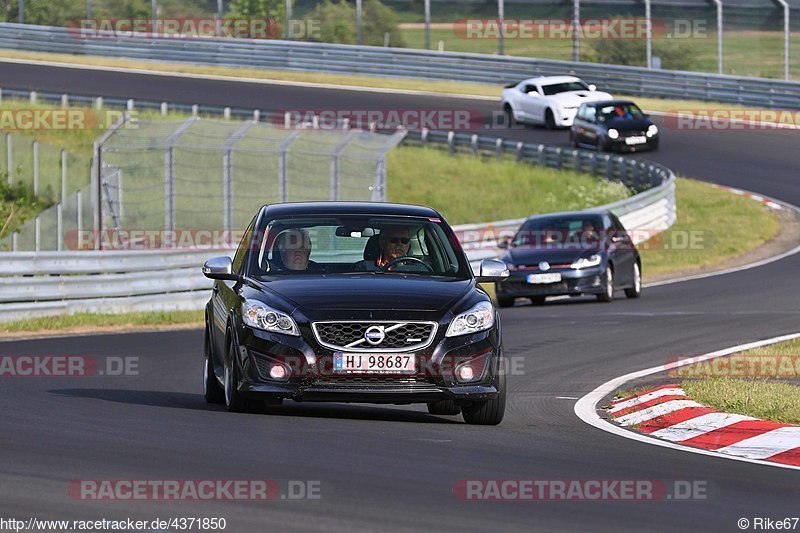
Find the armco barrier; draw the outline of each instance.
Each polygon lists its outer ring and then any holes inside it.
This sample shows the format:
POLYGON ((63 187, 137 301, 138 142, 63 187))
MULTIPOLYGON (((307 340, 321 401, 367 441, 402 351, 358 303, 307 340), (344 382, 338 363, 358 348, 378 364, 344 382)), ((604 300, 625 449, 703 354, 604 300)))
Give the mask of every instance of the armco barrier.
POLYGON ((679 71, 657 70, 634 67, 492 55, 287 41, 198 38, 193 39, 103 36, 96 38, 81 37, 80 32, 68 28, 1 23, 0 28, 0 48, 29 51, 114 57, 236 67, 319 72, 456 81, 501 85, 538 75, 575 75, 608 91, 627 95, 700 100, 775 108, 794 109, 800 107, 800 82, 679 71))
MULTIPOLYGON (((149 310, 175 310, 200 309, 208 299, 211 282, 200 274, 200 266, 209 257, 233 252, 229 250, 164 250, 131 251, 17 252, 3 253, 0 262, 0 322, 30 317, 83 312, 129 312, 149 310)), ((589 172, 602 179, 620 180, 638 193, 633 196, 602 207, 616 213, 628 230, 640 235, 636 230, 646 229, 647 236, 666 229, 675 221, 676 213, 673 171, 658 164, 580 150, 565 149, 532 143, 524 143, 474 135, 424 131, 409 133, 406 142, 431 145, 454 152, 464 151, 496 157, 513 157, 522 162, 589 172)), ((460 225, 454 228, 474 268, 481 259, 499 256, 498 240, 512 235, 525 219, 513 219, 489 223, 460 225)))

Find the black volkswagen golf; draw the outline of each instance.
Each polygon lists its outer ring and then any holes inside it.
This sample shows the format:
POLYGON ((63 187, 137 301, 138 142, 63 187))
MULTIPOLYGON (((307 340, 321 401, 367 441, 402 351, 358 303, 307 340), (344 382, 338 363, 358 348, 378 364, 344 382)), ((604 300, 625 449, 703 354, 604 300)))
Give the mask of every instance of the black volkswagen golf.
POLYGON ((496 296, 500 307, 511 307, 517 298, 528 298, 535 304, 544 303, 546 296, 594 294, 602 302, 611 302, 616 291, 622 289, 629 298, 638 298, 641 293, 641 258, 630 236, 616 216, 607 210, 568 212, 534 216, 525 221, 512 240, 500 243, 506 251, 502 258, 510 270, 510 276, 505 280, 496 283, 496 296))
POLYGON ((598 151, 624 151, 657 150, 659 145, 659 130, 649 117, 634 103, 625 99, 584 103, 580 106, 570 130, 570 139, 573 146, 594 148, 598 151))
POLYGON ((428 207, 378 203, 317 202, 276 204, 263 207, 251 222, 233 258, 221 257, 207 261, 202 272, 216 281, 206 311, 204 390, 208 402, 225 403, 230 411, 246 411, 264 402, 274 405, 285 400, 408 404, 425 402, 431 414, 462 414, 466 423, 492 425, 500 423, 504 415, 506 390, 499 316, 479 282, 497 282, 509 275, 504 262, 484 259, 476 277, 452 230, 438 212, 428 207))

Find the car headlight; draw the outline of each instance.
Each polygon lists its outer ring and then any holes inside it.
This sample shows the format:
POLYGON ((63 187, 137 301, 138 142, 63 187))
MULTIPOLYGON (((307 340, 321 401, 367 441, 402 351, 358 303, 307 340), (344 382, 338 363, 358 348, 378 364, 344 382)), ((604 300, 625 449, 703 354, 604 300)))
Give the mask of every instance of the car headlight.
POLYGON ((487 330, 493 327, 495 319, 495 311, 491 303, 487 302, 481 302, 468 311, 457 316, 452 320, 445 336, 450 337, 474 333, 487 330))
POLYGON ((651 124, 648 128, 646 135, 649 137, 653 137, 658 134, 658 129, 656 125, 655 124, 651 124))
POLYGON ((288 335, 299 336, 299 330, 294 320, 286 314, 273 309, 258 301, 247 299, 243 305, 243 321, 249 326, 259 329, 288 335))
POLYGON ((587 258, 585 257, 577 260, 571 264, 571 268, 575 269, 579 269, 592 267, 597 266, 601 263, 602 257, 598 254, 594 254, 587 258))
POLYGON ((612 128, 608 130, 608 137, 611 139, 616 139, 619 137, 619 133, 617 129, 612 128))

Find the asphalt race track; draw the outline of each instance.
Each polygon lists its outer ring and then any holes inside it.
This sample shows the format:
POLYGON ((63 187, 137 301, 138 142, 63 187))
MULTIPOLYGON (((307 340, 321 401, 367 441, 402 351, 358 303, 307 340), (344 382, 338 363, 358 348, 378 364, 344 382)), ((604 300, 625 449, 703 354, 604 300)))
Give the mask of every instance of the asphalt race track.
MULTIPOLYGON (((504 422, 498 427, 467 427, 459 417, 435 417, 418 407, 287 403, 283 408, 259 414, 230 414, 203 401, 201 387, 202 331, 187 331, 109 335, 0 343, 1 355, 62 355, 138 357, 139 376, 5 379, 0 385, 3 408, 0 475, 0 510, 4 516, 70 519, 200 517, 226 517, 229 531, 312 530, 316 531, 414 529, 593 531, 736 531, 738 518, 799 516, 800 472, 659 448, 604 433, 583 423, 573 414, 574 401, 612 377, 666 362, 671 356, 703 354, 730 345, 800 331, 800 254, 762 267, 711 278, 646 289, 642 298, 605 304, 574 300, 554 302, 542 307, 520 306, 502 311, 506 354, 522 365, 509 379, 509 404, 504 422), (320 481, 320 500, 254 502, 84 501, 67 495, 69 481, 86 479, 259 479, 320 481), (467 479, 610 480, 689 480, 707 483, 707 500, 466 502, 453 495, 454 484, 467 479)), ((0 69, 0 86, 270 109, 339 108, 478 109, 489 115, 497 106, 486 101, 169 78, 5 64, 0 69)), ((759 192, 800 206, 796 131, 682 131, 662 127, 662 151, 647 156, 687 175, 759 192)), ((566 133, 528 128, 506 132, 516 138, 566 144, 566 133)))

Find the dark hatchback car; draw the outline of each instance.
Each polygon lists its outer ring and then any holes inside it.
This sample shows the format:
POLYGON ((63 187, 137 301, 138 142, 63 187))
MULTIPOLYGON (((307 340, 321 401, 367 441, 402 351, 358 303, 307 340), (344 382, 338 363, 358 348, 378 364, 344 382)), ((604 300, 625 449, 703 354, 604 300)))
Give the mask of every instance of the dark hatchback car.
POLYGON ((509 275, 504 262, 484 259, 476 277, 451 228, 437 211, 426 207, 377 203, 320 202, 275 204, 263 207, 249 226, 233 259, 221 257, 208 260, 202 272, 215 281, 212 297, 206 308, 205 395, 209 402, 225 403, 230 411, 248 410, 260 403, 279 404, 284 400, 407 404, 426 403, 431 414, 462 414, 466 423, 491 425, 500 423, 504 415, 506 393, 500 320, 490 298, 477 282, 497 282, 509 275), (389 240, 406 248, 403 256, 383 264, 381 244, 389 240), (299 264, 294 261, 283 247, 294 241, 301 248, 299 264))
POLYGON ((512 306, 516 298, 528 298, 535 304, 543 304, 547 296, 595 294, 599 301, 612 302, 615 291, 623 289, 628 297, 635 298, 641 295, 641 259, 630 236, 613 213, 606 211, 581 211, 535 216, 524 222, 512 240, 499 243, 506 251, 502 258, 509 268, 510 276, 505 280, 496 283, 496 297, 500 307, 512 306))
POLYGON ((570 140, 574 147, 594 148, 599 151, 626 151, 657 150, 659 143, 659 129, 651 120, 635 103, 625 100, 609 100, 582 104, 578 110, 570 132, 570 140))

